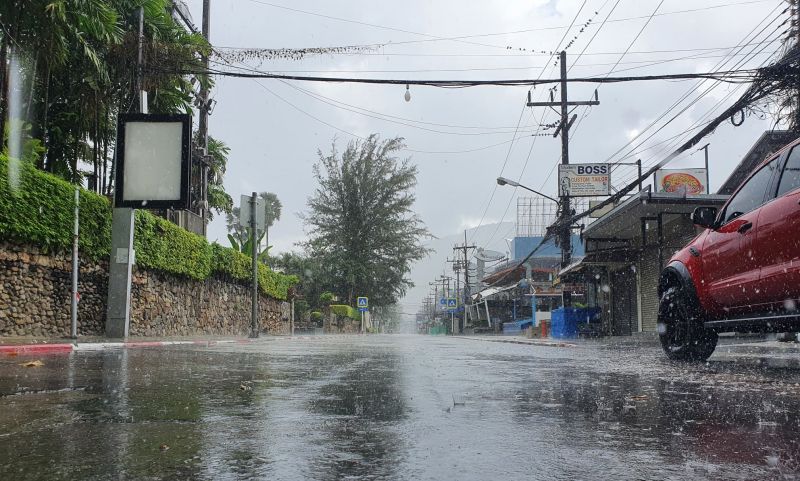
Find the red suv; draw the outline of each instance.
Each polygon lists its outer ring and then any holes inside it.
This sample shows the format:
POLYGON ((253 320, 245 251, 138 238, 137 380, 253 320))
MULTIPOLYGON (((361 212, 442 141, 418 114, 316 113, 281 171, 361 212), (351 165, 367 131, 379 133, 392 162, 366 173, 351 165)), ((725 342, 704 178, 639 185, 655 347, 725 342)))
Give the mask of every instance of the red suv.
POLYGON ((712 207, 698 207, 692 214, 693 223, 706 229, 673 257, 661 273, 659 288, 658 330, 663 348, 670 359, 685 361, 706 360, 716 347, 719 332, 780 332, 798 330, 800 326, 800 203, 800 138, 763 162, 736 191, 719 211, 712 207))

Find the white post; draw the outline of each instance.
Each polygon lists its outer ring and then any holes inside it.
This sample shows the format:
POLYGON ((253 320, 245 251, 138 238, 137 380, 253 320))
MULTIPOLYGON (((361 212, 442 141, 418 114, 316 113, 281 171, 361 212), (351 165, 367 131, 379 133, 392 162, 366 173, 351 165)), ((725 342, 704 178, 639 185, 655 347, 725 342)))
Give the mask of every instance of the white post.
POLYGON ((295 302, 293 298, 291 301, 290 326, 290 335, 294 337, 295 325, 295 302))
POLYGON ((365 330, 364 327, 364 311, 361 311, 361 322, 360 333, 363 334, 365 330))
POLYGON ((71 310, 71 332, 70 336, 74 339, 77 338, 78 290, 79 258, 79 213, 80 191, 76 185, 74 199, 75 200, 74 213, 73 245, 72 262, 72 275, 71 310))

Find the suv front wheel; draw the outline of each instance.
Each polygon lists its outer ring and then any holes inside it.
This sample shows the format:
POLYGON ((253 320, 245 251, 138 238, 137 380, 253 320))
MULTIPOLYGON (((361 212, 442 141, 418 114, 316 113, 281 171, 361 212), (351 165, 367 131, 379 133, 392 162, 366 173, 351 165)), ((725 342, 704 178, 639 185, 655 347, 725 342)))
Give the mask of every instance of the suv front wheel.
POLYGON ((666 354, 671 360, 689 362, 705 361, 714 351, 718 340, 717 333, 705 328, 702 323, 702 319, 696 314, 699 310, 699 306, 692 305, 691 300, 682 286, 673 284, 665 289, 660 299, 658 319, 658 330, 662 346, 666 354))

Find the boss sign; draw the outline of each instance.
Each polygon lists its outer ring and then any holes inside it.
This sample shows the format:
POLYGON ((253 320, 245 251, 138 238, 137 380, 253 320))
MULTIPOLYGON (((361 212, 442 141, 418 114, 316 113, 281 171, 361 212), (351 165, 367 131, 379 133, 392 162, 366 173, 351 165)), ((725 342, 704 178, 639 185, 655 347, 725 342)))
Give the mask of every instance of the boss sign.
POLYGON ((610 195, 611 184, 610 179, 610 174, 611 170, 609 164, 568 164, 570 165, 559 164, 559 195, 563 196, 578 197, 584 197, 605 196, 610 195))

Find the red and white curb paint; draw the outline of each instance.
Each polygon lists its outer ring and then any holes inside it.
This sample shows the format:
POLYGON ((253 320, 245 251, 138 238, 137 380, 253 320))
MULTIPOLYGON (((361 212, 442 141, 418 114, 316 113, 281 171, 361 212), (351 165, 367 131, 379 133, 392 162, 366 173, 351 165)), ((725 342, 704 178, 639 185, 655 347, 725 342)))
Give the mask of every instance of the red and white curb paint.
POLYGON ((52 343, 8 345, 0 345, 0 355, 26 355, 49 354, 67 353, 75 351, 98 351, 112 349, 126 349, 171 346, 184 345, 191 345, 208 347, 223 344, 246 344, 254 341, 249 339, 233 339, 231 340, 186 340, 164 341, 138 341, 116 342, 78 343, 52 343))

